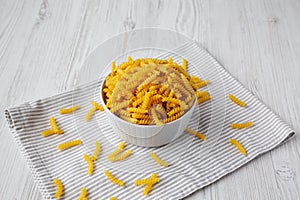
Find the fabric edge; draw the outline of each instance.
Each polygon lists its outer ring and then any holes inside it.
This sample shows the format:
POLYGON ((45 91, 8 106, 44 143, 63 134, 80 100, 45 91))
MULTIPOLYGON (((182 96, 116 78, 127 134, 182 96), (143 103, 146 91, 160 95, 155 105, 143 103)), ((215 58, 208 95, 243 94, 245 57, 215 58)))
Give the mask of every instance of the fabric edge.
POLYGON ((288 133, 279 143, 271 146, 255 156, 251 159, 248 160, 235 168, 229 169, 226 174, 222 175, 214 180, 203 186, 199 185, 192 179, 191 181, 192 181, 197 185, 190 190, 188 193, 182 194, 181 195, 181 196, 176 197, 180 200, 182 200, 187 197, 188 197, 193 194, 199 190, 204 188, 212 184, 217 182, 223 178, 224 177, 229 175, 239 169, 240 169, 250 163, 255 159, 263 155, 280 146, 289 141, 290 141, 291 138, 294 137, 295 133, 294 131, 289 133, 288 133))
MULTIPOLYGON (((15 107, 13 108, 8 108, 4 110, 5 117, 7 121, 9 128, 20 152, 25 160, 25 162, 28 168, 30 173, 33 178, 35 184, 36 184, 43 199, 52 199, 51 195, 47 192, 49 191, 45 189, 46 187, 44 183, 40 177, 39 172, 35 171, 35 168, 33 163, 32 162, 28 153, 25 149, 22 148, 22 144, 21 140, 17 137, 17 132, 14 119, 14 115, 12 111, 13 110, 15 110, 19 107, 15 107)), ((25 105, 27 104, 23 104, 21 105, 25 105)), ((22 115, 24 114, 22 113, 21 113, 22 115)))

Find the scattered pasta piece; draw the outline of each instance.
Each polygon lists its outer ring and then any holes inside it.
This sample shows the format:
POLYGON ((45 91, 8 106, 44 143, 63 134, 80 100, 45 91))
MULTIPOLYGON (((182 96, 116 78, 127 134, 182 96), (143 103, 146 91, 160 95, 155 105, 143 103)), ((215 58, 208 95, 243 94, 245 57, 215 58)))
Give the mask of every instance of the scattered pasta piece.
POLYGON ((57 199, 61 197, 63 193, 63 189, 64 189, 62 184, 60 180, 56 178, 53 180, 53 181, 56 186, 56 192, 54 196, 54 198, 58 198, 57 199))
POLYGON ((196 83, 197 88, 201 88, 209 84, 211 82, 209 80, 205 80, 203 81, 202 81, 198 83, 196 83))
POLYGON ((202 103, 211 99, 211 96, 210 95, 207 95, 203 96, 199 98, 198 99, 197 103, 198 105, 202 103))
POLYGON ((146 185, 143 191, 143 195, 148 195, 152 188, 152 186, 160 181, 159 177, 154 173, 153 172, 150 178, 147 178, 139 180, 135 180, 134 183, 137 186, 142 185, 146 185))
POLYGON ((122 181, 114 177, 108 170, 104 170, 104 172, 107 178, 113 183, 120 186, 125 186, 125 183, 122 181))
POLYGON ((231 124, 231 128, 234 129, 241 129, 251 127, 253 124, 253 122, 249 121, 244 123, 238 124, 231 124))
POLYGON ((67 142, 66 142, 58 145, 57 148, 58 146, 58 150, 64 150, 72 147, 78 145, 79 145, 83 142, 80 140, 75 140, 67 142))
POLYGON ((79 200, 87 200, 87 190, 84 186, 81 190, 81 193, 78 199, 79 200))
POLYGON ((50 120, 50 124, 52 128, 52 130, 54 130, 56 132, 60 131, 59 130, 59 129, 53 116, 52 118, 51 116, 50 120))
POLYGON ((202 81, 199 77, 195 76, 191 76, 191 82, 197 84, 197 83, 201 83, 202 81))
POLYGON ((69 108, 63 108, 59 110, 60 114, 68 114, 73 112, 79 109, 80 107, 77 105, 75 105, 69 108))
POLYGON ((86 154, 84 154, 84 160, 87 162, 88 166, 87 174, 90 175, 93 173, 94 168, 94 164, 91 158, 86 154))
POLYGON ((117 198, 115 197, 110 197, 110 200, 117 200, 117 198))
POLYGON ((123 142, 125 141, 121 142, 117 148, 113 152, 108 155, 108 160, 112 162, 119 161, 123 160, 130 156, 132 153, 131 149, 126 151, 120 155, 120 153, 124 150, 125 146, 125 142, 123 142))
POLYGON ((143 191, 143 195, 147 196, 151 190, 153 186, 153 184, 147 184, 144 189, 143 191))
POLYGON ((97 111, 104 111, 104 110, 103 106, 99 105, 97 102, 93 101, 91 101, 92 107, 88 112, 85 117, 85 120, 88 121, 90 120, 93 114, 97 111))
POLYGON ((121 142, 115 150, 116 151, 114 151, 108 155, 108 160, 114 159, 112 158, 116 156, 123 151, 125 147, 125 142, 123 142, 125 141, 121 142))
POLYGON ((55 117, 50 117, 50 124, 52 128, 51 130, 47 130, 43 131, 41 135, 44 137, 45 137, 55 134, 63 134, 64 132, 64 131, 59 129, 54 118, 55 117))
POLYGON ((230 144, 234 145, 240 152, 242 154, 246 156, 247 154, 247 153, 244 147, 236 140, 231 138, 230 141, 229 139, 230 144))
POLYGON ((123 153, 119 155, 109 157, 109 160, 112 162, 124 160, 132 154, 132 152, 129 148, 129 150, 127 150, 123 153))
POLYGON ((205 135, 201 133, 196 131, 189 128, 186 128, 185 131, 190 134, 195 136, 204 141, 205 139, 206 141, 206 136, 205 135))
POLYGON ((201 97, 209 95, 208 91, 196 91, 196 97, 201 98, 201 97))
POLYGON ((231 94, 229 94, 228 97, 231 101, 238 105, 242 107, 245 107, 246 105, 246 103, 240 100, 233 95, 231 94))
POLYGON ((92 161, 94 161, 98 159, 98 156, 100 152, 101 148, 100 143, 97 141, 95 141, 95 149, 93 154, 91 158, 92 161))
POLYGON ((152 177, 152 176, 149 178, 142 179, 138 180, 135 180, 134 183, 136 186, 147 184, 154 184, 160 181, 160 179, 156 176, 152 177))
POLYGON ((164 167, 168 167, 168 163, 160 159, 154 152, 150 152, 150 157, 160 165, 164 167))
POLYGON ((52 130, 46 130, 42 132, 42 136, 45 137, 49 136, 50 135, 56 134, 56 132, 55 131, 51 129, 52 130))

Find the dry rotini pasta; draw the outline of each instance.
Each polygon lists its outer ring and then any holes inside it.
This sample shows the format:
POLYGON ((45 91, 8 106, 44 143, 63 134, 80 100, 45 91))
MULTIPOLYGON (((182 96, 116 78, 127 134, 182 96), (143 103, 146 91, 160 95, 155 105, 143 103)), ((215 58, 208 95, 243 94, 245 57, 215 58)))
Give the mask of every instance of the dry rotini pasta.
POLYGON ((84 157, 83 157, 86 162, 87 162, 88 166, 87 174, 90 175, 92 175, 94 168, 94 164, 91 158, 86 154, 84 154, 84 157))
POLYGON ((203 81, 199 82, 201 83, 196 83, 197 88, 201 88, 209 84, 211 82, 209 80, 205 80, 203 81))
POLYGON ((194 83, 201 83, 202 81, 199 77, 195 76, 191 76, 191 82, 194 83))
POLYGON ((170 165, 168 163, 160 159, 154 152, 150 152, 150 157, 156 162, 160 165, 164 167, 168 167, 170 165))
POLYGON ((129 157, 132 153, 133 152, 129 149, 130 150, 127 150, 121 154, 117 154, 119 155, 109 157, 109 159, 112 163, 113 162, 124 160, 129 157))
POLYGON ((125 146, 125 142, 121 142, 118 146, 113 152, 108 155, 108 160, 109 160, 113 157, 114 157, 124 150, 125 146))
POLYGON ((138 120, 138 124, 143 125, 147 125, 152 124, 152 120, 150 119, 140 119, 142 120, 138 120))
POLYGON ((167 113, 167 114, 169 117, 179 113, 181 114, 179 115, 183 114, 180 112, 183 112, 181 108, 182 107, 176 106, 178 107, 175 107, 171 110, 168 112, 167 113))
POLYGON ((245 107, 246 105, 246 103, 240 100, 233 95, 231 94, 229 94, 228 97, 231 101, 238 105, 242 107, 245 107))
POLYGON ((144 189, 143 191, 143 195, 147 196, 151 190, 153 186, 153 184, 147 184, 144 189))
POLYGON ((125 186, 125 183, 123 181, 116 178, 107 170, 104 170, 104 172, 107 178, 113 183, 120 186, 125 186))
POLYGON ((57 146, 58 150, 64 150, 78 145, 82 144, 82 141, 80 140, 75 140, 71 141, 60 144, 57 146))
POLYGON ((185 131, 190 134, 195 136, 204 141, 205 139, 206 141, 206 136, 205 135, 201 133, 196 131, 189 128, 186 128, 185 131))
POLYGON ((143 191, 143 195, 148 195, 152 188, 154 184, 158 183, 160 180, 158 176, 154 173, 153 172, 150 178, 147 178, 139 180, 135 180, 134 183, 134 184, 138 186, 141 185, 145 185, 145 187, 143 191))
POLYGON ((160 181, 160 179, 156 176, 151 177, 153 176, 149 177, 151 178, 139 179, 141 180, 135 180, 134 183, 136 186, 148 184, 154 184, 160 181))
POLYGON ((168 123, 174 121, 180 118, 181 117, 181 113, 176 113, 178 114, 175 114, 171 116, 164 120, 166 121, 163 122, 168 123))
POLYGON ((63 130, 59 129, 57 125, 54 117, 50 117, 50 124, 52 129, 43 131, 41 135, 44 137, 45 137, 55 134, 63 134, 64 132, 63 130))
POLYGON ((173 58, 171 57, 169 57, 168 64, 173 64, 173 58))
POLYGON ((87 200, 87 190, 84 186, 81 190, 81 193, 78 199, 79 200, 87 200))
POLYGON ((80 108, 78 105, 74 105, 74 106, 67 108, 63 108, 59 110, 60 114, 67 114, 72 113, 80 108))
POLYGON ((136 119, 145 119, 150 118, 149 115, 145 114, 137 113, 132 113, 132 117, 136 119))
POLYGON ((91 160, 93 161, 97 160, 101 149, 100 143, 97 141, 95 141, 95 149, 92 155, 91 160))
POLYGON ((125 101, 121 103, 116 104, 118 103, 113 104, 111 108, 111 112, 116 112, 122 109, 123 108, 128 107, 128 102, 125 101))
POLYGON ((112 62, 111 69, 112 73, 115 69, 116 67, 116 62, 112 62))
POLYGON ((125 146, 126 145, 124 141, 122 142, 121 142, 115 150, 108 155, 108 160, 113 160, 113 158, 117 156, 119 154, 124 150, 125 146))
MULTIPOLYGON (((186 70, 187 64, 187 60, 182 58, 182 64, 181 66, 175 62, 171 56, 168 61, 166 60, 160 60, 151 58, 139 59, 134 60, 130 57, 128 57, 128 61, 116 66, 115 62, 112 65, 112 72, 106 77, 103 89, 103 96, 105 104, 110 111, 119 117, 129 122, 137 124, 146 125, 151 124, 162 125, 162 123, 168 123, 179 118, 187 112, 193 105, 195 101, 197 88, 209 83, 206 81, 202 81, 198 78, 194 76, 190 77, 186 70), (156 105, 160 105, 160 110, 156 109, 153 113, 152 108, 156 105), (176 110, 171 112, 171 115, 166 115, 166 113, 174 109, 176 106, 176 110)), ((199 100, 207 100, 208 96, 199 100)))
POLYGON ((138 119, 133 118, 121 115, 120 114, 120 118, 121 118, 129 122, 136 123, 138 122, 138 119))
POLYGON ((43 131, 41 135, 44 137, 46 137, 50 135, 56 134, 56 132, 55 131, 51 129, 52 130, 47 130, 43 131))
POLYGON ((117 198, 115 197, 110 197, 110 200, 117 200, 117 198))
POLYGON ((50 120, 50 124, 52 128, 52 130, 54 130, 56 132, 60 131, 59 130, 58 126, 57 125, 56 121, 54 117, 51 117, 50 120))
POLYGON ((185 70, 187 70, 187 60, 183 58, 182 61, 182 68, 185 70))
POLYGON ((159 119, 157 114, 155 110, 156 109, 151 109, 151 114, 152 118, 154 121, 156 125, 161 126, 163 125, 163 122, 159 119))
POLYGON ((119 161, 123 160, 130 156, 132 153, 132 151, 131 150, 127 150, 121 154, 120 154, 125 148, 125 142, 121 142, 117 148, 111 153, 108 156, 108 160, 112 162, 119 161))
POLYGON ((232 124, 231 123, 231 128, 234 129, 241 129, 251 127, 253 124, 253 122, 249 121, 247 122, 246 122, 239 124, 234 124, 236 123, 232 124))
POLYGON ((203 96, 199 98, 198 97, 197 103, 198 105, 202 103, 210 100, 211 98, 211 96, 210 95, 206 95, 204 96, 203 96))
POLYGON ((148 111, 144 109, 140 108, 135 108, 131 107, 127 109, 129 111, 127 112, 138 113, 148 113, 148 111))
POLYGON ((61 182, 58 178, 55 178, 53 181, 53 182, 56 186, 56 193, 54 194, 54 198, 58 198, 57 199, 61 197, 63 193, 64 188, 63 187, 62 183, 61 182))
POLYGON ((240 143, 236 140, 231 138, 229 141, 229 143, 235 146, 240 152, 242 154, 246 156, 247 154, 246 150, 245 149, 241 144, 242 143, 240 143))
POLYGON ((196 97, 200 98, 204 96, 209 95, 208 91, 196 91, 196 97))
POLYGON ((88 112, 85 117, 85 120, 88 121, 90 120, 93 114, 97 111, 104 111, 104 110, 103 106, 99 105, 97 102, 93 101, 91 101, 92 107, 88 112))

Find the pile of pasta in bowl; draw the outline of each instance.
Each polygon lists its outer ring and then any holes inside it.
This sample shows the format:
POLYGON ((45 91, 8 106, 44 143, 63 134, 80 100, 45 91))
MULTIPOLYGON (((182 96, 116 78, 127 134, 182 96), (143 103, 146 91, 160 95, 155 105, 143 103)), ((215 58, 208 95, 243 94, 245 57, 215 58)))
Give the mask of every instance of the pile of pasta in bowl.
MULTIPOLYGON (((160 132, 173 132, 170 137, 159 144, 170 142, 175 138, 179 137, 188 123, 192 115, 193 110, 197 102, 198 97, 202 96, 206 93, 197 89, 209 83, 201 80, 198 77, 189 75, 187 71, 187 61, 183 58, 181 66, 172 59, 164 60, 149 58, 133 59, 129 56, 127 61, 122 63, 117 66, 115 62, 112 63, 110 74, 107 75, 101 87, 101 97, 104 108, 110 119, 111 124, 116 133, 123 139, 128 141, 128 134, 135 138, 131 143, 139 143, 136 138, 147 137, 151 137, 160 132), (149 127, 164 127, 159 129, 152 129, 149 127), (145 127, 142 130, 139 126, 145 127)), ((146 146, 157 146, 152 144, 146 146)), ((159 141, 162 138, 157 137, 159 141)))
POLYGON ((116 67, 114 62, 112 65, 112 72, 106 77, 103 89, 103 95, 106 107, 113 113, 124 120, 133 123, 143 125, 162 125, 173 121, 179 118, 187 112, 191 108, 195 101, 195 92, 197 91, 197 87, 191 78, 184 68, 178 64, 172 61, 172 57, 168 60, 148 59, 150 58, 133 60, 129 57, 128 61, 123 63, 116 67))

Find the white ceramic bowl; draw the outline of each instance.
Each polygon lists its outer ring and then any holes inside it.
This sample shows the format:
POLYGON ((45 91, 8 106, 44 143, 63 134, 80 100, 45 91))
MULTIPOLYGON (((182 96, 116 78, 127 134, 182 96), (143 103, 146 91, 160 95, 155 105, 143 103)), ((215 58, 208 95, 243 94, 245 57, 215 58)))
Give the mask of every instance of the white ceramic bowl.
POLYGON ((102 89, 103 91, 104 82, 102 82, 100 94, 101 94, 101 103, 103 106, 107 117, 115 133, 116 134, 125 141, 138 146, 147 147, 154 147, 163 145, 169 143, 173 141, 182 135, 184 131, 188 124, 193 112, 196 105, 196 100, 190 109, 178 119, 168 123, 161 125, 163 126, 153 125, 140 125, 131 123, 120 118, 116 115, 111 112, 106 106, 103 98, 103 94, 102 89))

